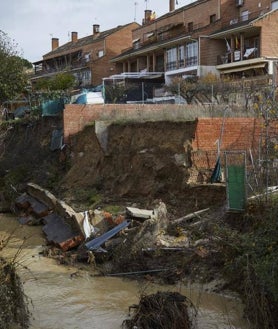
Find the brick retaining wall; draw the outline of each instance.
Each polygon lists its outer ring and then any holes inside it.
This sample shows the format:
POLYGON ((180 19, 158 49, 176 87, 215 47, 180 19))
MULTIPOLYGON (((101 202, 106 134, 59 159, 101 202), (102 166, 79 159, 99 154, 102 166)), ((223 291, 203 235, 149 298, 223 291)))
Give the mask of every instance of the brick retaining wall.
MULTIPOLYGON (((205 113, 204 108, 194 105, 163 104, 116 104, 94 105, 86 105, 68 104, 64 111, 64 135, 65 143, 73 135, 81 131, 87 125, 95 121, 106 121, 111 122, 120 121, 124 122, 133 121, 195 121, 198 117, 198 121, 194 139, 192 142, 192 159, 195 166, 199 168, 214 168, 217 151, 217 142, 222 134, 221 147, 221 154, 223 151, 240 150, 256 152, 264 139, 265 128, 262 120, 250 117, 224 117, 223 106, 218 108, 222 111, 218 117, 212 117, 211 113, 205 113)), ((270 128, 270 134, 278 136, 278 126, 276 122, 270 128)), ((214 109, 214 116, 217 114, 217 109, 214 109)))

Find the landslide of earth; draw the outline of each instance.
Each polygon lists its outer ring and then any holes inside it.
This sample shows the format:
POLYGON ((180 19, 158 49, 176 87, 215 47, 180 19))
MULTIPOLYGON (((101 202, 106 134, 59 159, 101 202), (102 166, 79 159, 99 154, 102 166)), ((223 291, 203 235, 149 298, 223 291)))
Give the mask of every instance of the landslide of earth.
POLYGON ((161 200, 166 203, 169 215, 173 217, 184 215, 193 211, 207 207, 217 207, 225 201, 225 190, 223 186, 208 184, 204 185, 188 184, 192 172, 190 147, 195 131, 195 122, 165 122, 114 123, 107 127, 106 139, 100 143, 101 139, 96 137, 94 125, 89 125, 81 132, 71 138, 70 148, 67 156, 69 168, 61 181, 60 190, 65 198, 69 199, 73 203, 79 198, 88 203, 115 203, 128 202, 147 207, 155 200, 161 200), (98 194, 102 196, 100 201, 98 194))
MULTIPOLYGON (((128 257, 125 249, 122 258, 118 257, 119 269, 124 268, 131 270, 155 268, 155 260, 159 266, 170 267, 171 273, 165 273, 167 283, 189 275, 202 280, 211 280, 224 276, 227 287, 240 293, 245 304, 247 317, 254 324, 254 328, 277 328, 278 318, 278 307, 277 266, 278 262, 277 217, 278 211, 276 194, 267 203, 262 199, 255 199, 247 205, 245 212, 240 214, 225 214, 224 207, 226 198, 224 185, 218 184, 189 184, 199 174, 193 170, 191 162, 191 143, 194 136, 196 122, 122 122, 111 124, 97 139, 95 123, 88 123, 84 130, 71 137, 69 142, 63 149, 51 150, 52 131, 62 128, 62 118, 44 118, 18 120, 3 122, 0 126, 0 204, 2 212, 11 210, 11 201, 24 191, 27 182, 33 182, 52 192, 55 196, 65 201, 77 211, 99 208, 110 211, 129 205, 153 209, 152 205, 161 200, 167 206, 167 215, 170 221, 201 209, 210 208, 210 212, 200 219, 198 225, 185 225, 181 231, 172 232, 177 241, 189 241, 191 245, 186 256, 181 252, 180 256, 157 254, 153 257, 148 254, 132 259, 128 257)), ((225 288, 220 285, 216 290, 225 288)))
POLYGON ((76 209, 82 211, 89 207, 101 207, 106 204, 126 202, 147 207, 156 199, 162 200, 169 210, 169 215, 174 217, 186 214, 199 209, 222 205, 225 199, 225 190, 223 186, 203 185, 192 185, 188 184, 192 170, 191 165, 190 144, 194 136, 195 122, 138 122, 114 123, 107 128, 105 141, 100 142, 102 138, 97 138, 94 124, 89 124, 79 133, 71 137, 70 141, 62 151, 58 150, 51 151, 50 147, 53 131, 62 128, 62 118, 54 117, 45 117, 34 120, 28 119, 17 121, 2 122, 0 134, 0 170, 2 182, 2 198, 9 198, 16 190, 19 194, 26 183, 32 181, 51 191, 58 197, 64 199, 76 209))

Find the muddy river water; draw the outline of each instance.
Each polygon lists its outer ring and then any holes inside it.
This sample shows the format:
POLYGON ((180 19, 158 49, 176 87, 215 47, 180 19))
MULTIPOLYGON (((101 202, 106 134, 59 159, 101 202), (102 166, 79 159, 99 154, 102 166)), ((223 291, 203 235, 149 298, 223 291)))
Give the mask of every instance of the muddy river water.
POLYGON ((32 314, 31 329, 120 329, 122 323, 128 316, 128 306, 138 303, 141 292, 154 293, 158 291, 177 291, 189 297, 199 310, 197 320, 197 329, 248 329, 249 327, 242 317, 242 305, 236 298, 226 297, 215 294, 207 293, 201 287, 195 288, 188 286, 160 286, 151 284, 145 285, 132 280, 113 277, 93 277, 88 272, 79 270, 76 275, 77 269, 58 265, 55 260, 43 257, 39 254, 45 242, 42 232, 41 227, 20 226, 14 217, 0 214, 0 239, 6 237, 12 233, 12 237, 6 248, 1 252, 1 256, 8 257, 13 257, 20 251, 16 257, 18 272, 22 280, 25 293, 31 300, 30 309, 32 314))

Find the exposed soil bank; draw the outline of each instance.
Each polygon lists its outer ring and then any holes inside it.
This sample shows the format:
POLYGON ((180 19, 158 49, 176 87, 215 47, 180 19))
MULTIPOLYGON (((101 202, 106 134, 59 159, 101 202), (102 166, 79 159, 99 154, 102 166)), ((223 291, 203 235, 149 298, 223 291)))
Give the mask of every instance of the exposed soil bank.
MULTIPOLYGON (((192 184, 193 171, 196 178, 196 172, 191 165, 190 148, 194 132, 194 122, 158 122, 119 124, 113 124, 102 134, 101 138, 97 138, 94 125, 90 125, 77 135, 71 137, 70 142, 63 150, 50 151, 52 131, 62 125, 56 119, 43 118, 36 122, 12 123, 1 127, 1 150, 0 165, 2 192, 2 210, 9 209, 9 202, 25 190, 25 183, 33 182, 49 190, 59 198, 64 200, 77 211, 99 208, 117 212, 130 205, 148 209, 161 200, 167 206, 167 215, 170 222, 182 216, 201 209, 210 208, 204 222, 192 227, 176 227, 171 234, 179 241, 190 242, 194 247, 193 251, 185 256, 183 252, 174 254, 165 252, 152 253, 144 251, 136 253, 126 253, 127 248, 116 248, 112 258, 117 259, 118 263, 112 262, 112 270, 127 268, 135 271, 146 267, 155 268, 156 263, 170 269, 162 279, 169 283, 182 279, 186 275, 193 279, 206 280, 221 278, 224 273, 230 280, 227 288, 238 288, 245 293, 250 273, 256 282, 256 294, 247 296, 254 300, 254 296, 264 297, 263 301, 267 308, 267 313, 259 314, 262 305, 248 304, 259 309, 255 312, 248 312, 252 319, 252 313, 258 315, 254 321, 259 329, 269 319, 269 328, 275 328, 277 315, 270 312, 277 303, 277 297, 274 293, 277 285, 268 275, 272 262, 264 261, 261 255, 276 259, 273 246, 277 244, 277 237, 269 234, 278 228, 268 219, 269 229, 264 229, 265 224, 261 219, 268 215, 273 219, 278 210, 276 205, 258 208, 253 205, 242 215, 234 214, 226 216, 224 211, 225 205, 225 186, 212 184, 192 184), (247 259, 253 262, 252 267, 246 263, 246 253, 252 256, 247 259), (261 287, 268 286, 267 297, 261 287), (260 240, 264 243, 257 244, 256 233, 260 240), (270 247, 269 241, 273 242, 270 247)), ((215 288, 222 289, 223 285, 215 288)), ((152 280, 150 276, 145 278, 152 280)))

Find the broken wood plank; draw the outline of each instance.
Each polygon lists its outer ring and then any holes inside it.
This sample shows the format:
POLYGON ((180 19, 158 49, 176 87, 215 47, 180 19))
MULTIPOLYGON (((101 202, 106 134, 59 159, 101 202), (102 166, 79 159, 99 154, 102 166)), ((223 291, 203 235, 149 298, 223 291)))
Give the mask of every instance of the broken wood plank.
POLYGON ((200 210, 189 214, 185 216, 181 217, 177 219, 170 223, 173 224, 178 224, 182 222, 190 220, 196 217, 199 217, 200 219, 200 215, 210 210, 210 208, 205 208, 207 209, 200 210))
POLYGON ((126 211, 127 215, 128 215, 135 218, 147 219, 151 218, 154 214, 153 210, 148 210, 142 209, 131 207, 126 207, 126 211))
POLYGON ((209 221, 211 221, 211 218, 206 218, 197 222, 193 223, 190 224, 189 227, 194 227, 199 226, 209 221))

